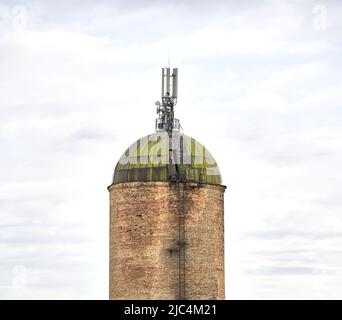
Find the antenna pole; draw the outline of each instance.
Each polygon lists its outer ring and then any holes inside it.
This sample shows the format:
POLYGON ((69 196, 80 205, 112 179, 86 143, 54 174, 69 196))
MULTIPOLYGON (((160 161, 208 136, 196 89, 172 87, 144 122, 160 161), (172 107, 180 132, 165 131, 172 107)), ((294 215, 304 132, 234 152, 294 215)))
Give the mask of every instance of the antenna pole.
POLYGON ((170 47, 168 50, 168 68, 170 68, 170 47))

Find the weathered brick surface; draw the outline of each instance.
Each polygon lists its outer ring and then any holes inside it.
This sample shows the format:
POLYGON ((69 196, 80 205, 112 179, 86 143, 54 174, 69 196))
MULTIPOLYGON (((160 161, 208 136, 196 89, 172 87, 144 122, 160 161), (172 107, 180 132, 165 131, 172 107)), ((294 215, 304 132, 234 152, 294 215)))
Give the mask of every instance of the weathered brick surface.
POLYGON ((217 185, 207 185, 200 187, 178 184, 171 186, 166 182, 130 182, 117 184, 110 187, 110 299, 178 299, 180 292, 180 271, 184 270, 180 265, 180 232, 180 221, 179 214, 184 215, 185 261, 185 299, 224 299, 224 254, 223 203, 224 187, 217 185))

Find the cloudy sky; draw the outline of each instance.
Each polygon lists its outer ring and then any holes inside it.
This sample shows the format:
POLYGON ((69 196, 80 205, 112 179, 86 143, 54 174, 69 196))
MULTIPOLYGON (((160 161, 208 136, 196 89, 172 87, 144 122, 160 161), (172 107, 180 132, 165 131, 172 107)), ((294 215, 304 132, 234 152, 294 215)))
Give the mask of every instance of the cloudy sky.
POLYGON ((154 131, 155 102, 160 96, 160 68, 167 65, 170 50, 171 65, 179 68, 179 100, 176 111, 186 134, 195 137, 209 149, 219 163, 224 183, 228 186, 225 199, 226 295, 228 299, 307 299, 342 298, 342 105, 342 40, 342 2, 338 1, 173 1, 169 4, 155 1, 78 1, 74 0, 38 1, 0 1, 0 299, 31 299, 108 299, 108 236, 109 208, 107 187, 111 182, 114 167, 122 152, 135 140, 154 131))

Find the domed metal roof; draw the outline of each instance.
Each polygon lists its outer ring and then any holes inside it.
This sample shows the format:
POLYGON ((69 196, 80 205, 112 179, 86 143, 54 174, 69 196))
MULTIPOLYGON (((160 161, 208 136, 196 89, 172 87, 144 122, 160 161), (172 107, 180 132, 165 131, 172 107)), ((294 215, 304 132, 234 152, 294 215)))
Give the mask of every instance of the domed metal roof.
POLYGON ((139 139, 128 148, 121 157, 115 168, 113 179, 113 184, 138 181, 168 181, 172 178, 171 176, 176 175, 180 181, 192 181, 209 184, 216 184, 220 185, 222 181, 219 169, 215 160, 207 149, 195 139, 178 132, 173 132, 171 140, 167 131, 160 131, 139 139))

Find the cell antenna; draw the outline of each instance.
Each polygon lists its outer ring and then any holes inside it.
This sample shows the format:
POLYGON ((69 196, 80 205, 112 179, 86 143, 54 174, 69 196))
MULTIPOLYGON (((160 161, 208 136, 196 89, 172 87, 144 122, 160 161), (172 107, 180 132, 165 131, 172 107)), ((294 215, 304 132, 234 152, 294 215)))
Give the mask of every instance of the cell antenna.
POLYGON ((156 120, 156 131, 167 131, 168 133, 172 133, 172 131, 179 131, 180 127, 179 120, 174 118, 174 107, 177 103, 178 91, 178 68, 172 68, 172 75, 170 67, 166 67, 162 69, 162 83, 161 102, 158 101, 156 102, 158 118, 156 120))

